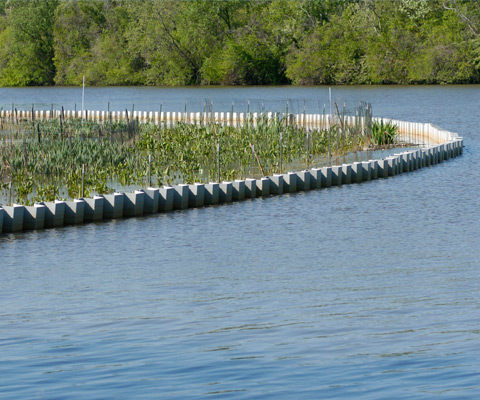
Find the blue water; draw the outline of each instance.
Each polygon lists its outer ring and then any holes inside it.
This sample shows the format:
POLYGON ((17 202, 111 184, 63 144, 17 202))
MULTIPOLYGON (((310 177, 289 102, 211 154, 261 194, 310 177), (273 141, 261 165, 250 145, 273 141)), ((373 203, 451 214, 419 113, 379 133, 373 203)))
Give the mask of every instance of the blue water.
MULTIPOLYGON (((383 180, 168 214, 0 237, 0 399, 74 399, 227 398, 237 399, 388 398, 480 398, 480 248, 478 244, 480 199, 478 195, 480 138, 478 133, 480 92, 477 86, 449 87, 385 87, 333 89, 337 96, 370 100, 376 116, 431 122, 465 136, 464 155, 433 167, 383 180)), ((270 95, 302 102, 309 92, 326 94, 323 88, 274 88, 270 95)), ((232 97, 240 98, 243 89, 228 89, 232 97)), ((215 99, 223 89, 210 89, 210 97, 215 99)), ((259 88, 258 98, 267 96, 267 88, 259 88)))

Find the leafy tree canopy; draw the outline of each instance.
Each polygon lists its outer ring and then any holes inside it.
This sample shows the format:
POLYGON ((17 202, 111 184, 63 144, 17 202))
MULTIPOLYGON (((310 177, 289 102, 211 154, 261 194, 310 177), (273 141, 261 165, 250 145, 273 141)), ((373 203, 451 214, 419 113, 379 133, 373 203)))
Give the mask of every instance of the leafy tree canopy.
POLYGON ((480 79, 480 2, 468 0, 231 0, 0 0, 0 86, 52 85, 80 85, 84 75, 89 85, 198 85, 222 84, 245 85, 270 84, 365 84, 478 83, 480 79))

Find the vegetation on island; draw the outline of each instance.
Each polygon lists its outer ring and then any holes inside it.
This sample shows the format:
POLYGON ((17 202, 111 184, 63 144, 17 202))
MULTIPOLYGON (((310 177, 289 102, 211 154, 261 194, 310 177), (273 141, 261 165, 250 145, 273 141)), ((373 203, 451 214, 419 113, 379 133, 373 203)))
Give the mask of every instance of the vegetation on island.
POLYGON ((84 76, 88 85, 203 85, 224 84, 230 85, 313 84, 403 84, 480 83, 480 2, 469 0, 192 0, 0 0, 0 86, 65 85, 80 85, 84 76))
POLYGON ((203 182, 252 178, 306 168, 345 162, 347 153, 352 151, 357 159, 357 152, 394 142, 397 126, 372 120, 370 106, 361 104, 354 113, 362 117, 363 123, 358 118, 354 124, 347 125, 345 109, 339 114, 331 128, 309 129, 277 114, 269 119, 267 114, 260 114, 256 120, 252 116, 242 125, 229 126, 205 121, 195 124, 181 122, 173 124, 139 123, 137 119, 118 122, 75 119, 23 120, 16 118, 0 118, 0 203, 32 204, 39 201, 52 201, 56 199, 68 199, 125 190, 132 187, 159 186, 166 184, 203 182), (82 179, 82 167, 85 166, 85 175, 82 179), (387 130, 389 139, 385 140, 387 130))

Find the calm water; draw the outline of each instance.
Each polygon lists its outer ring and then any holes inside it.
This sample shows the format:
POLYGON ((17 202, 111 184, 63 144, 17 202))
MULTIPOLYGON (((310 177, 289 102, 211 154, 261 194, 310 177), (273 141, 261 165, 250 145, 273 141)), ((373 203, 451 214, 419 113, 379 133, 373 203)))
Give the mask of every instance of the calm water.
MULTIPOLYGON (((415 121, 431 122, 465 136, 465 155, 430 168, 384 180, 163 215, 0 237, 0 398, 78 399, 215 398, 249 399, 378 398, 478 398, 480 394, 480 282, 479 210, 480 86, 404 87, 334 88, 334 98, 371 101, 375 115, 415 121)), ((285 98, 300 106, 328 101, 328 88, 150 89, 88 89, 97 105, 114 98, 150 104, 167 95, 172 106, 184 104, 185 99, 209 98, 220 105, 260 98, 265 104, 284 104, 285 98)), ((0 89, 0 102, 49 102, 69 98, 71 89, 0 89)))

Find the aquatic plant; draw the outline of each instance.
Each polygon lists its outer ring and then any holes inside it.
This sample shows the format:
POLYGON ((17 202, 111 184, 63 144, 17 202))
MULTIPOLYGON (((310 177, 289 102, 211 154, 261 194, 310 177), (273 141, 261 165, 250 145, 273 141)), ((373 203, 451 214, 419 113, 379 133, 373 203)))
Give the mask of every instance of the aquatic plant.
POLYGON ((378 121, 374 121, 372 127, 372 137, 374 145, 385 145, 394 144, 396 136, 398 132, 398 127, 390 122, 385 122, 382 120, 378 121))
POLYGON ((205 182, 219 179, 230 180, 267 175, 283 172, 293 164, 302 168, 312 165, 318 157, 327 155, 329 142, 336 143, 335 159, 349 151, 355 150, 369 140, 363 126, 347 126, 344 113, 329 130, 321 129, 308 130, 277 114, 268 118, 266 114, 261 114, 255 120, 251 117, 243 126, 227 126, 215 123, 191 124, 181 122, 170 125, 139 122, 135 119, 122 122, 102 121, 83 121, 79 119, 56 119, 31 121, 8 120, 1 121, 3 129, 0 133, 0 175, 4 193, 14 187, 10 201, 19 201, 26 204, 62 195, 68 198, 81 197, 83 188, 84 195, 109 193, 132 185, 145 186, 150 172, 152 183, 158 186, 163 184, 205 182), (82 184, 81 166, 85 165, 85 176, 82 184))

